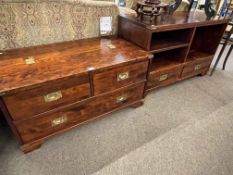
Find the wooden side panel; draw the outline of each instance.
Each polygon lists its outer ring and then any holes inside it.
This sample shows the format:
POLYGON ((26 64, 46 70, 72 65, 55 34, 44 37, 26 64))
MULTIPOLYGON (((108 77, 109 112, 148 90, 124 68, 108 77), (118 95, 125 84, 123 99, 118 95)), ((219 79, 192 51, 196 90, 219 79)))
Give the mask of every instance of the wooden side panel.
POLYGON ((51 83, 41 87, 36 88, 26 91, 20 92, 16 94, 3 97, 4 101, 13 120, 17 120, 29 118, 35 115, 37 115, 59 107, 87 98, 90 96, 90 86, 88 74, 84 76, 71 78, 65 81, 58 81, 54 83, 51 83), (52 100, 50 101, 46 101, 46 96, 52 100), (61 96, 56 97, 56 93, 61 96), (53 98, 59 98, 54 100, 53 98))
POLYGON ((124 88, 111 93, 96 97, 93 98, 80 103, 75 104, 65 109, 55 113, 43 117, 39 117, 15 124, 25 144, 39 139, 47 137, 57 132, 59 132, 67 128, 71 128, 80 124, 88 121, 97 118, 102 115, 109 112, 138 101, 142 99, 144 87, 144 82, 139 84, 124 88))
POLYGON ((182 70, 183 66, 181 65, 168 69, 163 69, 162 71, 158 71, 150 72, 149 77, 149 79, 147 85, 147 89, 149 89, 159 87, 166 86, 176 82, 180 79, 180 77, 182 70))
POLYGON ((148 61, 143 61, 145 62, 142 62, 126 66, 112 69, 112 70, 107 71, 99 73, 97 73, 93 75, 94 87, 94 93, 95 95, 103 93, 117 89, 128 85, 146 80, 147 71, 148 65, 148 61), (128 76, 128 78, 121 80, 119 80, 119 75, 126 73, 128 76))
POLYGON ((147 29, 131 22, 121 17, 119 19, 119 36, 138 45, 147 50, 150 50, 151 32, 147 29))

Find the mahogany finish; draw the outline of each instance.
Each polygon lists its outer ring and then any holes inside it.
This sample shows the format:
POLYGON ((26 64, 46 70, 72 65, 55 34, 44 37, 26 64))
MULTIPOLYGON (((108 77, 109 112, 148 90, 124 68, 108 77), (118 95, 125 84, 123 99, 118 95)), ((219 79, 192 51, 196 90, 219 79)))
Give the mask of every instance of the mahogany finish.
POLYGON ((29 118, 35 115, 41 114, 42 113, 65 105, 71 103, 88 98, 90 95, 90 86, 88 74, 80 77, 73 77, 66 80, 59 80, 53 83, 47 83, 47 85, 31 89, 26 91, 18 92, 17 94, 9 95, 4 96, 3 99, 10 113, 13 120, 19 120, 29 118), (46 95, 60 90, 62 97, 56 100, 52 101, 45 101, 46 95), (22 108, 24 110, 18 110, 22 108))
POLYGON ((87 100, 82 102, 78 102, 77 104, 73 104, 70 106, 62 110, 58 110, 58 111, 52 114, 41 117, 37 117, 29 120, 17 123, 16 127, 20 134, 21 133, 22 140, 27 143, 30 142, 35 141, 41 138, 46 137, 56 132, 73 126, 78 125, 89 120, 97 117, 102 114, 104 114, 118 108, 123 106, 121 105, 127 105, 132 103, 136 101, 141 101, 143 94, 144 83, 140 83, 139 85, 134 85, 129 87, 125 87, 119 90, 96 97, 87 100), (60 117, 65 117, 65 122, 59 125, 53 126, 50 122, 60 117), (118 101, 117 97, 122 96, 127 96, 124 101, 118 101))
POLYGON ((147 88, 148 90, 153 89, 164 86, 177 82, 180 78, 180 76, 182 72, 183 68, 182 65, 177 65, 172 68, 164 69, 160 71, 156 71, 150 72, 149 79, 148 78, 147 88))
POLYGON ((113 69, 106 72, 97 73, 93 75, 94 86, 94 90, 95 94, 96 95, 119 88, 120 88, 127 85, 133 84, 137 82, 144 81, 146 81, 148 62, 143 61, 145 62, 140 62, 136 64, 125 66, 113 69), (128 74, 129 77, 124 80, 119 80, 118 77, 121 73, 125 73, 128 74))
POLYGON ((200 12, 193 12, 189 13, 177 12, 173 15, 168 15, 164 14, 155 21, 151 22, 138 20, 136 16, 131 14, 123 15, 119 16, 119 36, 138 45, 153 54, 153 58, 150 62, 148 76, 148 80, 146 90, 148 92, 153 89, 171 84, 176 82, 199 74, 204 75, 208 72, 211 62, 227 25, 229 19, 216 17, 208 19, 204 13, 200 12), (143 35, 139 34, 143 32, 143 35))
POLYGON ((61 43, 35 47, 5 51, 0 57, 0 64, 1 68, 0 77, 0 90, 1 96, 0 103, 6 119, 15 135, 18 139, 22 150, 26 153, 38 148, 41 146, 45 139, 73 128, 87 122, 128 106, 136 107, 142 105, 149 60, 148 59, 149 53, 130 43, 121 39, 113 39, 91 39, 61 43), (28 64, 27 59, 32 57, 35 59, 28 64))
POLYGON ((136 46, 127 41, 118 38, 106 39, 90 39, 60 43, 27 48, 4 51, 0 58, 0 107, 11 129, 21 145, 21 149, 26 153, 38 148, 42 145, 45 140, 52 136, 62 133, 80 125, 104 116, 118 110, 128 107, 138 107, 143 105, 143 98, 150 90, 167 85, 197 75, 204 75, 207 73, 215 52, 227 25, 228 19, 220 19, 215 18, 207 20, 204 14, 198 13, 193 13, 187 14, 181 13, 177 13, 172 16, 162 16, 151 24, 144 23, 133 16, 122 15, 119 20, 119 35, 124 38, 138 45, 136 46))
POLYGON ((56 81, 62 78, 66 78, 72 76, 86 74, 91 71, 108 69, 114 67, 126 65, 147 59, 148 53, 134 45, 121 39, 101 39, 97 38, 95 39, 89 39, 77 41, 73 41, 61 43, 21 49, 5 51, 0 57, 0 65, 1 69, 0 74, 0 93, 12 93, 16 91, 30 89, 46 83, 49 81, 56 81), (29 65, 25 64, 25 58, 32 55, 35 59, 36 64, 29 65), (111 45, 117 47, 112 49, 111 45), (15 67, 17 64, 17 70, 15 67))
POLYGON ((201 74, 201 75, 205 75, 208 71, 211 63, 212 61, 212 57, 211 57, 209 58, 208 58, 192 61, 189 62, 184 64, 184 68, 182 74, 182 79, 188 78, 193 76, 201 74))

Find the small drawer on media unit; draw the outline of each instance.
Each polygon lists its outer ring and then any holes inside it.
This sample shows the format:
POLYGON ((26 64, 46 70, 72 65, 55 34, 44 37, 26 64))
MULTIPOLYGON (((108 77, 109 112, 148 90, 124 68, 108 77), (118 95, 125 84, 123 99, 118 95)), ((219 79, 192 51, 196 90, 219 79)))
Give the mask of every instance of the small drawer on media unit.
POLYGON ((188 78, 196 75, 202 74, 206 74, 208 71, 212 61, 212 58, 206 58, 204 59, 197 60, 190 62, 186 63, 184 66, 184 68, 182 74, 182 79, 188 78))
POLYGON ((174 83, 180 79, 180 77, 182 70, 183 66, 182 65, 178 65, 178 66, 160 71, 154 71, 150 72, 147 85, 147 89, 149 89, 159 87, 166 86, 170 84, 174 83))

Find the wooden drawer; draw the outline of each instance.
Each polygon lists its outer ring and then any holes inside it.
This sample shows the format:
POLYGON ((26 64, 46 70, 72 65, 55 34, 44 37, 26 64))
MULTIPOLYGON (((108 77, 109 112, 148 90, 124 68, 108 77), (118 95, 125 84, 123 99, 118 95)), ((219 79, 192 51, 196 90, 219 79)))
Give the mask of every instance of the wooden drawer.
POLYGON ((199 60, 198 60, 191 62, 188 63, 184 65, 184 68, 182 74, 182 79, 188 78, 193 76, 201 74, 205 74, 209 69, 210 65, 212 61, 212 58, 207 58, 199 60))
POLYGON ((52 114, 41 117, 38 117, 31 119, 19 122, 15 122, 16 127, 24 143, 32 142, 32 141, 52 135, 57 132, 65 130, 86 122, 93 119, 97 118, 106 113, 108 113, 122 107, 126 106, 142 99, 144 87, 144 82, 139 84, 124 88, 111 93, 89 99, 79 103, 74 104, 69 107, 65 109, 52 114))
POLYGON ((29 118, 35 115, 54 109, 86 98, 90 96, 90 86, 88 74, 80 77, 74 77, 64 80, 57 81, 53 83, 47 84, 43 86, 26 91, 20 92, 16 94, 8 96, 3 97, 4 101, 13 120, 17 120, 22 119, 29 118))
POLYGON ((171 68, 160 71, 156 71, 150 72, 149 77, 149 79, 147 85, 147 89, 149 89, 159 87, 166 86, 170 84, 174 83, 180 79, 180 77, 182 70, 183 66, 181 65, 171 68))
POLYGON ((112 69, 108 71, 103 72, 94 74, 93 81, 94 79, 94 93, 95 95, 103 93, 117 89, 137 82, 142 82, 140 81, 146 80, 147 71, 148 65, 148 61, 144 61, 144 62, 137 63, 130 65, 112 69))

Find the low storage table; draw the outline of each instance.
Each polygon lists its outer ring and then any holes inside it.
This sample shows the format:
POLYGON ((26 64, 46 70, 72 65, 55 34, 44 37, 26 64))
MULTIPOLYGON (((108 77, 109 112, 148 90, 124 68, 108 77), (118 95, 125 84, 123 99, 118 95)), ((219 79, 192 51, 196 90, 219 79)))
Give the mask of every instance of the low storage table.
POLYGON ((1 95, 0 104, 2 110, 11 128, 21 145, 22 150, 26 153, 40 147, 44 140, 54 135, 56 135, 92 120, 96 119, 112 112, 129 106, 136 107, 143 104, 144 90, 147 75, 148 63, 148 53, 136 46, 128 42, 121 39, 90 39, 78 41, 68 42, 43 46, 5 51, 0 57, 0 91, 1 95))

